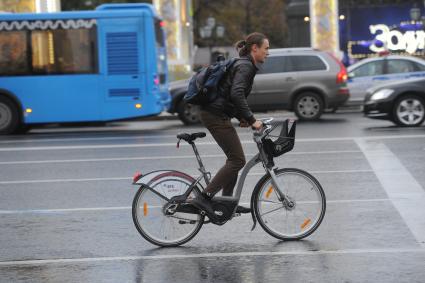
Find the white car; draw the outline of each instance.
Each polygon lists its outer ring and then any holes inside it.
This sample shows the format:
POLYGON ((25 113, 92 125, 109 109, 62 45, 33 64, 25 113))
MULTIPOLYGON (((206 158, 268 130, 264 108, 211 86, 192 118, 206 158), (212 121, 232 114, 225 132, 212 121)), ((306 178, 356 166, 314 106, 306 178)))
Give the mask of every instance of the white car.
POLYGON ((416 57, 406 56, 389 55, 384 57, 378 57, 366 59, 356 63, 347 68, 348 74, 348 79, 347 83, 350 95, 350 97, 346 104, 347 105, 362 105, 368 88, 376 86, 383 83, 386 83, 413 78, 425 77, 425 60, 416 57))

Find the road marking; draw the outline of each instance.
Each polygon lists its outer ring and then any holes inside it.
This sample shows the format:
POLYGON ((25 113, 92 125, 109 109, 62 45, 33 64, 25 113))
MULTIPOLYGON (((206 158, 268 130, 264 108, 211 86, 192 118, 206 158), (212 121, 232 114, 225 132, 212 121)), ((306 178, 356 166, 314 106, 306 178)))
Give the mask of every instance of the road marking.
POLYGON ((419 134, 417 135, 396 135, 398 136, 392 135, 378 136, 358 137, 341 137, 321 138, 310 138, 308 139, 296 138, 296 142, 326 142, 331 141, 329 142, 336 141, 354 141, 359 139, 370 140, 380 140, 385 139, 383 140, 394 139, 402 139, 421 138, 425 138, 425 135, 419 134))
MULTIPOLYGON (((123 180, 127 180, 129 181, 133 179, 133 177, 109 177, 105 178, 92 178, 70 179, 55 179, 33 180, 20 180, 4 181, 0 181, 0 185, 17 184, 22 184, 45 183, 52 183, 83 182, 114 181, 123 180)), ((370 173, 374 170, 334 170, 332 171, 309 171, 309 173, 314 174, 342 174, 347 173, 351 174, 352 173, 356 174, 359 173, 370 173)), ((248 174, 248 176, 263 176, 266 172, 253 172, 248 174)), ((199 176, 199 172, 193 172, 191 173, 186 173, 192 176, 199 176)))
MULTIPOLYGON (((160 135, 138 135, 122 136, 118 137, 114 136, 106 137, 99 137, 77 138, 52 138, 30 139, 19 139, 1 140, 0 144, 6 144, 29 143, 36 143, 59 142, 67 142, 90 141, 97 141, 120 140, 131 140, 135 139, 138 140, 151 139, 176 138, 176 135, 181 132, 177 130, 174 134, 160 135)), ((366 137, 368 139, 377 139, 381 138, 385 139, 392 138, 402 138, 421 137, 425 137, 425 135, 406 135, 394 136, 390 135, 366 137)), ((309 140, 316 141, 328 141, 329 139, 336 140, 351 140, 364 137, 342 137, 340 138, 326 138, 304 139, 297 139, 297 141, 305 141, 309 140)), ((253 132, 238 132, 238 135, 241 136, 251 137, 253 132)))
POLYGON ((356 142, 368 160, 382 186, 386 192, 395 207, 419 243, 425 248, 425 191, 421 186, 404 166, 400 160, 382 143, 358 139, 356 142))
MULTIPOLYGON (((128 136, 112 137, 106 137, 72 138, 53 138, 31 139, 18 139, 4 140, 0 141, 0 144, 6 144, 27 143, 32 143, 63 142, 67 142, 90 141, 97 141, 120 140, 133 140, 156 139, 171 138, 176 139, 177 134, 182 131, 176 131, 175 134, 163 135, 134 135, 128 136)), ((252 133, 238 133, 239 136, 252 136, 252 133)))
MULTIPOLYGON (((29 147, 4 147, 0 148, 0 152, 28 151, 36 151, 59 150, 66 150, 99 149, 124 148, 134 148, 157 147, 168 147, 175 146, 176 142, 171 143, 162 143, 140 144, 123 144, 101 145, 92 145, 70 146, 51 146, 29 147)), ((390 139, 398 139, 421 138, 425 138, 425 135, 401 135, 399 136, 384 136, 362 137, 352 137, 330 138, 297 139, 296 142, 318 142, 341 141, 351 141, 359 139, 373 140, 390 139)), ((199 146, 208 145, 217 145, 215 141, 209 142, 201 142, 195 143, 199 146)), ((255 143, 251 140, 242 140, 241 143, 244 144, 252 144, 255 143)), ((190 146, 187 144, 182 142, 181 146, 190 146)))
POLYGON ((107 178, 91 178, 71 179, 55 179, 35 180, 28 180, 8 181, 0 181, 0 185, 13 184, 23 184, 42 183, 55 183, 60 182, 58 183, 73 182, 82 182, 101 181, 105 181, 126 180, 132 180, 132 177, 111 177, 107 178))
POLYGON ((93 208, 79 208, 57 209, 46 209, 24 210, 0 210, 0 215, 15 214, 45 214, 62 213, 83 212, 87 212, 106 211, 127 210, 131 210, 131 207, 97 207, 93 208))
MULTIPOLYGON (((130 210, 133 208, 128 206, 129 207, 105 207, 83 208, 76 208, 54 209, 45 209, 23 210, 0 210, 0 215, 21 214, 45 214, 62 213, 85 212, 117 211, 124 210, 130 210)), ((327 204, 334 204, 353 203, 357 203, 380 202, 386 202, 391 200, 389 199, 354 199, 350 200, 327 200, 327 204)), ((251 204, 248 202, 241 202, 239 204, 244 206, 248 206, 251 204)))
MULTIPOLYGON (((12 147, 0 148, 1 153, 2 152, 27 151, 41 151, 64 150, 68 150, 97 149, 101 149, 124 148, 130 148, 153 147, 165 147, 176 146, 176 143, 155 143, 153 144, 124 144, 102 145, 92 145, 70 146, 51 146, 29 147, 12 147)), ((217 144, 214 142, 207 142, 202 144, 207 145, 217 144)))
POLYGON ((104 137, 82 138, 61 138, 39 139, 26 139, 22 140, 18 139, 12 140, 4 140, 0 141, 0 144, 5 144, 12 143, 10 144, 23 143, 29 143, 58 142, 66 142, 89 141, 97 141, 120 140, 126 140, 135 139, 142 140, 146 139, 171 138, 176 138, 177 132, 173 135, 153 135, 149 136, 145 135, 131 136, 109 137, 104 137))
POLYGON ((315 251, 311 250, 281 251, 275 251, 271 252, 267 251, 257 252, 245 252, 223 253, 211 253, 189 254, 150 255, 148 256, 131 256, 109 257, 77 258, 42 259, 30 260, 0 261, 0 266, 18 266, 35 265, 58 264, 72 264, 94 262, 126 261, 145 260, 171 260, 199 258, 239 257, 275 256, 285 256, 289 255, 298 256, 334 255, 346 255, 369 254, 391 254, 414 253, 425 254, 425 248, 384 248, 382 249, 355 249, 333 250, 319 250, 315 251))
MULTIPOLYGON (((8 161, 0 162, 0 165, 12 165, 35 164, 63 163, 91 162, 101 162, 120 161, 143 160, 160 160, 167 159, 165 160, 176 159, 192 159, 196 157, 192 154, 193 155, 169 156, 162 156, 140 157, 131 157, 109 158, 87 159, 75 159, 53 160, 39 160, 17 161, 8 161)), ((343 150, 339 151, 327 151, 305 152, 290 152, 286 155, 313 155, 332 154, 355 153, 359 153, 362 151, 356 150, 343 150)), ((226 156, 223 154, 215 154, 211 155, 201 155, 202 158, 220 158, 226 156)), ((244 154, 247 156, 254 156, 254 154, 244 154)))

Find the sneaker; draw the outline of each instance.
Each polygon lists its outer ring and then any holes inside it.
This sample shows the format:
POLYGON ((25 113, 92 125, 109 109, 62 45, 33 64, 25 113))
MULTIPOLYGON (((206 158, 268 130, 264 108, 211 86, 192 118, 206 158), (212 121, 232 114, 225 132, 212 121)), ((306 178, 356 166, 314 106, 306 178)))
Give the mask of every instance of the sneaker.
POLYGON ((251 212, 251 208, 249 208, 241 206, 237 206, 236 211, 236 213, 249 213, 251 212))
POLYGON ((214 212, 211 204, 211 200, 210 200, 207 195, 201 194, 192 199, 189 199, 187 202, 191 204, 197 208, 205 212, 210 215, 214 214, 214 212))

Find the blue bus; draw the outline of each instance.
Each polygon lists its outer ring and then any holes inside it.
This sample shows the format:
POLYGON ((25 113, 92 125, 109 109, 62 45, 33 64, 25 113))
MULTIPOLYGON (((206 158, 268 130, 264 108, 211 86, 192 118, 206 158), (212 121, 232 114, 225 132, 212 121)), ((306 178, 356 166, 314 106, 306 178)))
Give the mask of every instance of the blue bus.
POLYGON ((171 99, 168 89, 168 80, 165 38, 163 24, 152 5, 148 4, 105 4, 92 11, 65 12, 37 14, 0 14, 0 133, 5 134, 23 132, 33 124, 100 121, 108 121, 156 115, 170 107, 171 99))

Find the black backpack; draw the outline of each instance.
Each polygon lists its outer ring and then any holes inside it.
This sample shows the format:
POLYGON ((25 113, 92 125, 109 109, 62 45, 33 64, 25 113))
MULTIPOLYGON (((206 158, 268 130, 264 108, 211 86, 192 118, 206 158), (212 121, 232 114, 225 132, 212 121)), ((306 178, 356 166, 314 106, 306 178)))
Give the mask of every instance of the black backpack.
POLYGON ((220 94, 219 88, 219 84, 221 80, 231 67, 235 63, 237 59, 233 58, 228 60, 219 61, 207 67, 202 68, 199 72, 193 75, 189 83, 188 90, 183 99, 187 103, 198 105, 206 105, 212 102, 217 99, 220 94))

